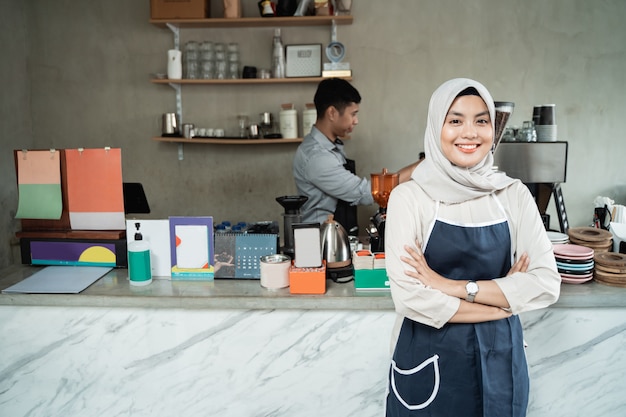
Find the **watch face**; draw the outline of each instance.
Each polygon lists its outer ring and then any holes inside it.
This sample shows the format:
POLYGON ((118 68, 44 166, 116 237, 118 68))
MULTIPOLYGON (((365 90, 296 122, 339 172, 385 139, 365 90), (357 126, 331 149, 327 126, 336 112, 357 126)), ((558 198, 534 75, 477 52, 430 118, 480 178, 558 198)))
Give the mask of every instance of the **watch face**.
POLYGON ((469 295, 470 294, 476 294, 478 291, 478 286, 476 282, 468 282, 467 286, 466 284, 466 289, 469 295))

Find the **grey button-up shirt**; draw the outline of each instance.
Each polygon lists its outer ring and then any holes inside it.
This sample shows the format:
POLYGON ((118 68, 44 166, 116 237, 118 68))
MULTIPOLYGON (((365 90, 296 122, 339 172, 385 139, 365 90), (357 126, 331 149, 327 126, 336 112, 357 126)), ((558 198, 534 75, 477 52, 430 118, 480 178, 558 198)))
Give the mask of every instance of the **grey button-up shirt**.
POLYGON ((354 205, 368 205, 373 204, 370 181, 365 178, 361 178, 353 174, 345 168, 346 158, 342 144, 332 142, 314 126, 310 132, 299 146, 294 157, 293 172, 298 193, 309 198, 301 209, 302 221, 322 223, 327 220, 329 214, 334 214, 339 199, 346 201, 354 205))

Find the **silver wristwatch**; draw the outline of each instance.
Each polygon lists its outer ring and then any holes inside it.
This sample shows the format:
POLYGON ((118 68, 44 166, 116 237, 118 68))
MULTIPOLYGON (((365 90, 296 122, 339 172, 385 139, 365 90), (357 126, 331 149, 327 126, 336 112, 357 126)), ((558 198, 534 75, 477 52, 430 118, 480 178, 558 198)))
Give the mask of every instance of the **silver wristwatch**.
POLYGON ((470 302, 474 302, 475 297, 479 290, 479 288, 478 284, 474 281, 468 281, 468 282, 465 287, 467 292, 466 301, 470 302))

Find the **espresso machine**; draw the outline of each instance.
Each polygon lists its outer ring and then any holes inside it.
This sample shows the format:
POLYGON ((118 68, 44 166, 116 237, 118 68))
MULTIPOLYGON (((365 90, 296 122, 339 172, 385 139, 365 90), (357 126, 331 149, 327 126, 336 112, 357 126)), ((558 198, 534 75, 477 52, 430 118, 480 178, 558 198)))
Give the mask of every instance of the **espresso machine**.
POLYGON ((566 233, 569 225, 563 194, 560 185, 566 181, 568 142, 564 141, 534 142, 501 142, 506 124, 514 109, 514 102, 495 102, 496 114, 494 148, 494 166, 511 177, 520 179, 529 189, 535 200, 546 229, 550 231, 550 217, 546 212, 551 196, 553 197, 561 233, 566 233))
POLYGON ((393 188, 399 184, 399 174, 395 173, 389 173, 386 168, 383 168, 381 173, 371 173, 371 187, 372 195, 375 201, 379 206, 378 210, 370 219, 370 223, 367 229, 370 242, 370 250, 373 252, 384 252, 384 240, 385 228, 387 205, 390 194, 393 188))
POLYGON ((276 200, 286 211, 281 215, 284 217, 283 238, 283 242, 284 244, 281 250, 285 255, 290 256, 293 260, 295 253, 293 223, 301 223, 301 217, 300 208, 309 199, 305 196, 281 196, 276 198, 276 200))

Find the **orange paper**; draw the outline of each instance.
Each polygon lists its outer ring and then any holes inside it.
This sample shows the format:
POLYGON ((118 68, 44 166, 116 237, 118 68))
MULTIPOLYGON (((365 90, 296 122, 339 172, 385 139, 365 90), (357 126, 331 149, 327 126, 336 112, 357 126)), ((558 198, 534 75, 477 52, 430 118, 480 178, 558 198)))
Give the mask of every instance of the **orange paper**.
POLYGON ((67 175, 67 194, 70 223, 72 229, 97 230, 122 230, 126 228, 124 208, 121 157, 121 149, 103 148, 105 149, 73 149, 65 151, 67 175))
POLYGON ((121 149, 85 149, 81 151, 77 149, 70 149, 66 150, 68 193, 68 204, 70 212, 124 212, 121 158, 121 149))
POLYGON ((56 150, 45 151, 19 151, 17 155, 18 171, 18 184, 61 184, 60 171, 60 153, 56 150))

